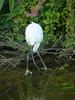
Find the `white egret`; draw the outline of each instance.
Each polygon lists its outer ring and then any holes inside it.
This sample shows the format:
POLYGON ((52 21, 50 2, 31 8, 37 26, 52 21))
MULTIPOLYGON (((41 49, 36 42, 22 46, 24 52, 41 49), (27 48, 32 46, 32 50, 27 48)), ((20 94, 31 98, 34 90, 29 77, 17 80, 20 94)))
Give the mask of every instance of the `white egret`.
MULTIPOLYGON (((43 65, 45 70, 47 69, 47 68, 39 53, 38 50, 39 47, 41 42, 42 42, 43 38, 43 30, 41 26, 37 23, 31 22, 31 24, 30 24, 26 27, 25 34, 26 41, 28 44, 29 45, 32 47, 32 58, 35 65, 38 69, 39 69, 39 68, 36 63, 34 59, 33 54, 34 53, 36 52, 38 55, 43 65)), ((27 66, 26 70, 25 75, 28 75, 28 73, 32 74, 31 70, 30 72, 28 68, 28 62, 29 56, 27 53, 27 66)))

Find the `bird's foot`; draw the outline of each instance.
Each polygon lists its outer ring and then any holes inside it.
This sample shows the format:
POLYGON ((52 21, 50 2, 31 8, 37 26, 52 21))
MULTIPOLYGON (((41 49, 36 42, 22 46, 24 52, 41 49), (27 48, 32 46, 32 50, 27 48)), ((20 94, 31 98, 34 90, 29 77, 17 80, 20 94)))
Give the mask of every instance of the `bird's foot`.
POLYGON ((30 69, 26 69, 25 76, 28 76, 30 73, 32 76, 32 72, 30 71, 28 70, 30 69))
POLYGON ((47 67, 43 67, 40 69, 47 71, 47 67))

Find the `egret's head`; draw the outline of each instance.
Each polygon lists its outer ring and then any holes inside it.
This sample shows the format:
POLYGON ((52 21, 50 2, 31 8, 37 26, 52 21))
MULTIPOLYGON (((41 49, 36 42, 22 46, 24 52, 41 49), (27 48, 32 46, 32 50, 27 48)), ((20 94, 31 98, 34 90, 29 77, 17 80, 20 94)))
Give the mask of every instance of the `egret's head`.
POLYGON ((35 24, 35 22, 31 22, 31 24, 35 24))

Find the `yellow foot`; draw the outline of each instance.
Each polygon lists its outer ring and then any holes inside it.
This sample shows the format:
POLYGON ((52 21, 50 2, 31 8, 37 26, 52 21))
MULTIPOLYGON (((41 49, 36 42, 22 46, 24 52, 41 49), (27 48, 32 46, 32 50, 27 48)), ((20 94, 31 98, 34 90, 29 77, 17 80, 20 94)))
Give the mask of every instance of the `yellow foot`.
POLYGON ((25 76, 29 75, 30 73, 32 76, 32 72, 27 69, 26 68, 25 76))

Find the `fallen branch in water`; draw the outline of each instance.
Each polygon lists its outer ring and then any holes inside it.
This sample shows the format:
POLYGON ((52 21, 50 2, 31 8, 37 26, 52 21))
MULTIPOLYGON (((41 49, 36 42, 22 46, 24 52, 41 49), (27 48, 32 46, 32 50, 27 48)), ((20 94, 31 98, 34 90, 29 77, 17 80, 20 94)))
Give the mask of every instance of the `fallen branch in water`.
POLYGON ((75 61, 75 57, 74 59, 73 56, 68 57, 71 58, 69 59, 75 61))
POLYGON ((0 57, 2 57, 4 61, 9 63, 11 65, 16 68, 16 66, 7 59, 7 58, 0 54, 0 57))

